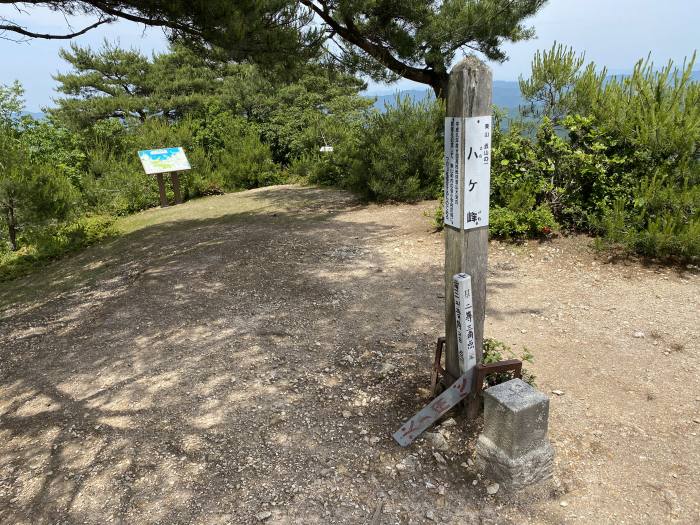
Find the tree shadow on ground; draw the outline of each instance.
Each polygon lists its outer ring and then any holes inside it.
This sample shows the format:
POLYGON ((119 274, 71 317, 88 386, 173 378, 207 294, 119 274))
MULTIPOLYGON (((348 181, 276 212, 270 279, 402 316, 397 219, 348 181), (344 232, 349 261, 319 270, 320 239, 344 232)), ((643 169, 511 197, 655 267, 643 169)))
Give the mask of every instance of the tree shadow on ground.
MULTIPOLYGON (((60 284, 61 293, 38 295, 31 307, 10 306, 1 317, 0 460, 0 521, 20 523, 78 522, 90 523, 254 523, 256 513, 269 509, 279 523, 361 522, 374 512, 377 499, 392 484, 396 486, 395 500, 408 507, 418 486, 392 483, 397 473, 391 467, 406 455, 389 437, 427 398, 419 391, 428 385, 430 352, 442 327, 442 259, 422 264, 391 262, 384 246, 401 228, 396 224, 349 220, 348 214, 360 205, 345 197, 328 202, 322 190, 277 188, 258 195, 270 210, 166 222, 136 231, 88 254, 52 267, 40 282, 60 284)), ((425 457, 422 476, 445 477, 449 470, 425 457)), ((455 457, 468 455, 473 437, 459 429, 455 457)), ((466 487, 452 495, 462 505, 473 497, 466 487)))

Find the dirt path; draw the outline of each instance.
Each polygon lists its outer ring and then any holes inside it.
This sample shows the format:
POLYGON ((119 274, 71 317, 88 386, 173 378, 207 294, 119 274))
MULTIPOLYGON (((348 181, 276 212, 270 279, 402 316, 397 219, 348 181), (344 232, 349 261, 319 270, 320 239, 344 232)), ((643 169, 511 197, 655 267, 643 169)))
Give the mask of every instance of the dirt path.
POLYGON ((461 418, 445 432, 451 447, 440 464, 425 439, 405 451, 389 435, 427 400, 428 366, 435 339, 442 334, 442 237, 432 233, 423 212, 434 206, 361 206, 340 192, 292 187, 276 187, 195 201, 170 210, 153 210, 126 221, 133 233, 51 266, 39 275, 0 286, 0 523, 26 524, 111 523, 281 524, 536 523, 700 523, 700 395, 698 378, 700 277, 692 271, 611 262, 593 253, 584 237, 518 246, 491 243, 487 335, 534 353, 538 388, 552 394, 550 429, 557 454, 555 482, 513 497, 501 492, 490 497, 471 466, 474 436, 461 418))

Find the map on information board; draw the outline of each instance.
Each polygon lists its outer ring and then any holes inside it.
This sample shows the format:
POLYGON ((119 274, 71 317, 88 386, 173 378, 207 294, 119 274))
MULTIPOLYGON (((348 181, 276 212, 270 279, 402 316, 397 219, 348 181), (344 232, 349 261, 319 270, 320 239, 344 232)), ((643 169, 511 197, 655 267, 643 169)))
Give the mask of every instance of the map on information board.
POLYGON ((144 150, 137 152, 146 174, 154 174, 192 169, 182 147, 174 147, 172 148, 166 148, 150 150, 144 150))

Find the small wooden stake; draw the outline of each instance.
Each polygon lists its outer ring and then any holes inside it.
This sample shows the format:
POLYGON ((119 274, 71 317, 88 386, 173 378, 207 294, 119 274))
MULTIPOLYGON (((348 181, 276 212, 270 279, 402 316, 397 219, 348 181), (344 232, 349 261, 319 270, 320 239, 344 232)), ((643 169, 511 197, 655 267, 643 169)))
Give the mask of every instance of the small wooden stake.
POLYGON ((180 189, 179 178, 179 172, 171 172, 171 180, 173 188, 174 196, 176 204, 182 204, 182 198, 180 189))
MULTIPOLYGON (((476 362, 480 363, 483 355, 488 239, 488 225, 465 230, 464 205, 459 210, 455 210, 460 228, 445 224, 445 322, 446 346, 446 370, 454 379, 461 376, 458 352, 453 285, 453 275, 461 273, 469 274, 472 279, 472 284, 476 354, 476 362)), ((446 117, 459 117, 462 123, 461 129, 464 130, 464 118, 492 115, 492 77, 491 70, 475 57, 466 57, 450 73, 446 111, 446 117)), ((465 182, 465 133, 461 132, 458 137, 460 154, 458 158, 459 194, 464 196, 465 182)), ((467 398, 467 415, 474 418, 479 412, 479 401, 473 394, 467 398)))
POLYGON ((161 207, 168 207, 168 203, 166 193, 165 187, 164 180, 162 173, 157 173, 156 176, 158 184, 159 190, 161 207))

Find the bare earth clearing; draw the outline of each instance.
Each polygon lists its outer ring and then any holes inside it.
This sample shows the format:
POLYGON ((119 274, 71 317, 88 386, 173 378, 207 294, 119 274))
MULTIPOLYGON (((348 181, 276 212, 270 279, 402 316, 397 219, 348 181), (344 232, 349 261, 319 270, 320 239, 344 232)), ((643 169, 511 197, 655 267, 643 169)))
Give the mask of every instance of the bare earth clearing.
POLYGON ((342 192, 285 186, 204 199, 166 210, 153 210, 123 221, 130 234, 49 267, 36 276, 0 285, 0 522, 10 524, 124 523, 271 524, 544 523, 700 523, 700 392, 698 388, 700 277, 690 270, 647 267, 635 262, 614 262, 593 251, 586 237, 515 246, 491 242, 487 335, 533 352, 538 387, 551 396, 550 436, 557 452, 555 481, 521 494, 489 496, 470 464, 476 435, 460 415, 444 433, 451 448, 437 459, 426 439, 402 450, 389 436, 426 401, 430 361, 436 337, 443 335, 443 236, 432 233, 423 212, 435 205, 360 206, 342 192))

